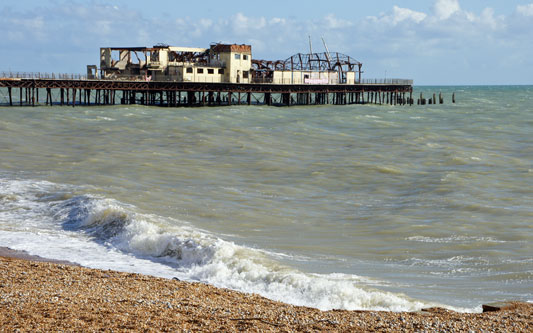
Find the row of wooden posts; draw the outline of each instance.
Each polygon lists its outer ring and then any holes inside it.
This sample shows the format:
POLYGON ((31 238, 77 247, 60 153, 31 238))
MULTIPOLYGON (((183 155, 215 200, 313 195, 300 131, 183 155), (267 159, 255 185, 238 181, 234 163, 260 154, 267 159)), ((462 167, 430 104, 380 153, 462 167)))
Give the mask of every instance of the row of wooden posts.
MULTIPOLYGON (((259 93, 247 92, 195 91, 167 91, 95 89, 92 96, 92 89, 77 89, 59 88, 59 100, 53 101, 52 88, 41 88, 46 90, 46 105, 117 105, 117 91, 121 92, 119 99, 120 104, 132 104, 170 106, 197 106, 257 104, 270 105, 314 105, 332 104, 336 105, 357 104, 367 104, 414 105, 413 92, 388 91, 366 91, 344 92, 333 92, 276 93, 264 92, 259 93)), ((26 88, 20 88, 19 95, 19 105, 34 105, 39 104, 39 88, 26 88)), ((433 94, 432 98, 426 99, 421 92, 416 105, 437 104, 444 104, 443 93, 433 94)), ((8 87, 9 105, 13 105, 12 87, 8 87)), ((455 92, 452 96, 452 103, 455 103, 455 92)))
MULTIPOLYGON (((437 104, 437 100, 436 93, 433 93, 433 97, 427 100, 423 97, 423 93, 421 91, 420 95, 420 99, 419 97, 417 104, 420 105, 433 104, 437 104)), ((444 103, 444 99, 442 93, 443 92, 440 92, 438 98, 438 104, 442 104, 444 103)), ((455 97, 455 93, 452 93, 452 103, 456 103, 455 97)))

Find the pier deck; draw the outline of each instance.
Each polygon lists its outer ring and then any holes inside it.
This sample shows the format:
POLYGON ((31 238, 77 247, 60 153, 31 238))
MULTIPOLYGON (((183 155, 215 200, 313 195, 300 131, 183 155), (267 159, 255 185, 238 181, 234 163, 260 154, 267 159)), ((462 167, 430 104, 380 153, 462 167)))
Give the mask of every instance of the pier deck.
POLYGON ((18 105, 100 105, 131 104, 166 106, 201 106, 253 104, 286 106, 297 105, 333 104, 337 105, 373 103, 378 104, 413 105, 412 81, 404 80, 375 81, 367 83, 333 85, 252 83, 216 83, 160 81, 136 81, 72 78, 17 78, 0 76, 0 88, 7 88, 2 104, 11 106, 18 105))

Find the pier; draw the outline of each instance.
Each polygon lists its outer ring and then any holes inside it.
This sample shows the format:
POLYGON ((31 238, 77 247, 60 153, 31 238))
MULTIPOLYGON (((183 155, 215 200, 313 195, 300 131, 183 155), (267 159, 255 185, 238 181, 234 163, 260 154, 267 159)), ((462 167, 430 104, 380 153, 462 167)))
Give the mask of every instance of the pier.
MULTIPOLYGON (((384 105, 414 105, 413 81, 404 79, 362 79, 362 63, 349 56, 336 52, 329 52, 324 42, 327 53, 298 53, 284 60, 268 60, 252 59, 252 46, 243 44, 218 44, 205 48, 180 47, 160 44, 152 47, 100 47, 100 65, 87 65, 87 74, 68 75, 64 74, 0 72, 0 105, 12 106, 59 105, 79 106, 100 105, 139 105, 173 107, 186 106, 261 105, 276 106, 373 104, 384 105)), ((421 105, 443 103, 443 97, 434 95, 428 101, 421 95, 415 103, 421 105)))
POLYGON ((60 105, 77 106, 102 105, 126 105, 131 104, 172 107, 187 106, 260 105, 290 106, 301 105, 328 105, 367 104, 414 105, 412 82, 405 80, 373 80, 369 82, 353 84, 284 84, 262 83, 225 83, 154 81, 98 79, 88 79, 80 75, 62 75, 59 79, 46 74, 29 74, 23 75, 0 73, 0 88, 8 88, 0 92, 0 104, 10 106, 60 105))

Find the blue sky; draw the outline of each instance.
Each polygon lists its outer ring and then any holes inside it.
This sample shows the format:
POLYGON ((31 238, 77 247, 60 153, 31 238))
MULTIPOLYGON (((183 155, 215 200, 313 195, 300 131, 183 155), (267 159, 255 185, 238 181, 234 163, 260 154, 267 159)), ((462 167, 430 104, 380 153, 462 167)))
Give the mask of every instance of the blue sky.
POLYGON ((0 7, 0 28, 2 32, 0 59, 0 70, 84 73, 86 64, 98 64, 99 46, 149 46, 159 43, 183 46, 207 47, 211 42, 222 42, 251 44, 254 59, 285 59, 296 53, 308 51, 308 35, 312 38, 314 51, 323 51, 321 37, 325 38, 329 49, 350 55, 363 63, 364 78, 394 77, 415 79, 415 84, 533 84, 533 0, 409 0, 361 1, 335 0, 318 2, 291 0, 250 1, 234 0, 230 1, 112 0, 73 1, 57 0, 2 0, 0 7))

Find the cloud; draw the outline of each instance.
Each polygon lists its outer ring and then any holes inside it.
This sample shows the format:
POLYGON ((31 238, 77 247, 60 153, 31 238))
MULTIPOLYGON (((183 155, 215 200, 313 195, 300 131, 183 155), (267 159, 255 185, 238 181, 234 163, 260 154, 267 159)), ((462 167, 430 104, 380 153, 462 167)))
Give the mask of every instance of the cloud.
POLYGON ((392 10, 392 13, 383 13, 378 17, 374 16, 370 16, 366 18, 367 23, 374 24, 383 24, 391 26, 395 26, 403 22, 406 23, 419 23, 426 19, 428 15, 426 13, 414 11, 410 9, 406 8, 402 8, 395 5, 392 10))
POLYGON ((454 14, 461 11, 461 9, 458 0, 437 0, 434 5, 434 12, 437 18, 441 20, 445 20, 449 18, 454 14))
POLYGON ((352 26, 353 24, 351 21, 337 18, 334 14, 329 14, 324 17, 324 27, 327 29, 342 29, 347 28, 352 26))
MULTIPOLYGON (((325 14, 307 19, 298 19, 291 17, 252 15, 240 12, 228 17, 212 18, 192 18, 178 14, 161 17, 145 17, 140 11, 92 2, 88 4, 49 4, 45 7, 19 12, 0 7, 0 28, 8 42, 4 45, 0 61, 23 69, 30 64, 43 71, 52 68, 79 73, 86 64, 97 62, 98 49, 102 46, 150 46, 160 42, 176 45, 203 47, 212 42, 241 43, 252 43, 255 58, 272 59, 285 59, 295 53, 306 52, 309 46, 307 36, 312 35, 314 52, 320 52, 323 48, 319 38, 324 36, 330 50, 345 53, 363 62, 367 76, 378 76, 385 66, 390 74, 407 77, 419 75, 428 82, 436 70, 444 80, 452 80, 452 76, 464 76, 475 68, 492 68, 496 72, 498 64, 508 64, 507 74, 513 64, 522 77, 533 77, 533 72, 518 68, 532 68, 530 56, 533 52, 529 42, 529 32, 533 30, 533 4, 517 6, 515 13, 507 16, 500 15, 490 8, 469 12, 462 10, 458 0, 435 0, 432 10, 425 12, 394 6, 385 13, 360 19, 351 19, 341 13, 325 14), (21 49, 26 54, 38 54, 41 56, 18 61, 21 49)), ((472 73, 470 77, 482 77, 486 72, 472 73)))
POLYGON ((408 20, 412 21, 416 23, 419 23, 424 20, 427 16, 427 14, 421 12, 417 12, 409 9, 404 8, 400 8, 394 5, 393 10, 393 23, 395 24, 408 20))
POLYGON ((517 12, 522 15, 524 16, 533 17, 533 2, 532 4, 524 5, 518 5, 517 8, 517 12))

